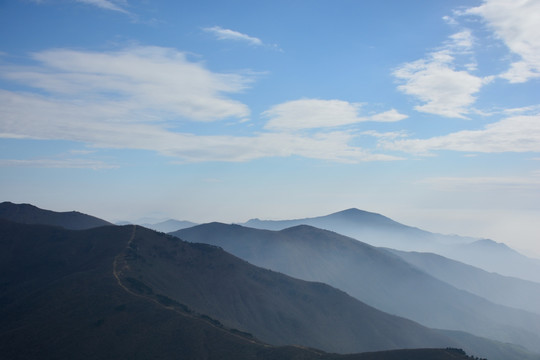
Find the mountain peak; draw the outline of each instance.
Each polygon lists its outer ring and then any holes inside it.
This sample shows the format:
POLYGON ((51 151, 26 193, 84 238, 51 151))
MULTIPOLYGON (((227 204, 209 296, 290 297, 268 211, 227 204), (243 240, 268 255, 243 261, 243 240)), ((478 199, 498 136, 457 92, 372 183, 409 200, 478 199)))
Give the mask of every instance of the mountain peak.
POLYGON ((350 209, 343 210, 329 215, 328 216, 336 215, 355 216, 370 215, 374 215, 383 216, 381 215, 376 213, 370 212, 356 208, 348 208, 350 209))

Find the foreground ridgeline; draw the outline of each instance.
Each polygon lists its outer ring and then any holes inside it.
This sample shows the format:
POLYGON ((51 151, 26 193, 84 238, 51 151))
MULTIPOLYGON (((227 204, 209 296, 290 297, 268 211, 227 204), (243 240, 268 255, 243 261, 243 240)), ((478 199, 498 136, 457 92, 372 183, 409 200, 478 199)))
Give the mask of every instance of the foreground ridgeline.
POLYGON ((178 238, 138 226, 102 226, 84 230, 69 230, 56 223, 49 225, 0 220, 0 358, 13 359, 302 359, 360 359, 425 360, 475 359, 466 353, 493 360, 540 359, 523 348, 471 335, 464 332, 434 330, 402 317, 390 315, 364 303, 344 292, 323 283, 301 280, 255 266, 213 245, 186 242, 178 238))
POLYGON ((88 229, 108 225, 112 224, 101 219, 75 211, 65 212, 57 212, 41 209, 35 206, 28 204, 16 204, 9 202, 0 203, 0 219, 3 219, 19 223, 30 224, 40 224, 63 227, 67 229, 78 230, 88 229))

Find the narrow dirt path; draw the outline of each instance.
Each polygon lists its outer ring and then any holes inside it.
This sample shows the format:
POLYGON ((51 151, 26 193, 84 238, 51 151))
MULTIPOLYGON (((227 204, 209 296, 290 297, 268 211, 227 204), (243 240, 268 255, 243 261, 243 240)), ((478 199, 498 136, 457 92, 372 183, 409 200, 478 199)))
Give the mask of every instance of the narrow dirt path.
MULTIPOLYGON (((123 255, 125 250, 130 247, 135 237, 137 226, 138 225, 133 225, 133 227, 131 235, 126 245, 125 249, 120 252, 114 259, 113 264, 113 274, 119 286, 121 287, 127 292, 133 295, 137 296, 142 297, 142 296, 133 292, 124 285, 121 280, 119 275, 121 270, 119 270, 119 265, 120 259, 123 255)), ((127 262, 124 264, 124 268, 128 267, 127 262)))

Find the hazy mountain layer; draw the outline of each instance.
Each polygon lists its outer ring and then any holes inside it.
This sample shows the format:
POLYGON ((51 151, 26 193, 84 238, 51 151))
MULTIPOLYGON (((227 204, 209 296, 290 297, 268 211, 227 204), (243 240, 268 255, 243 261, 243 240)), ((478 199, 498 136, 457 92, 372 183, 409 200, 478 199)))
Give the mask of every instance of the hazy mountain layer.
POLYGON ((540 260, 529 258, 513 250, 506 245, 485 239, 480 240, 473 238, 454 235, 445 235, 433 233, 401 224, 382 215, 356 209, 349 209, 343 211, 323 216, 301 219, 276 221, 253 219, 242 225, 254 228, 273 230, 281 230, 298 225, 308 225, 323 229, 334 231, 372 245, 406 251, 433 252, 483 269, 487 271, 520 278, 540 283, 540 260))
POLYGON ((488 272, 472 266, 431 253, 407 252, 388 249, 409 263, 417 267, 427 273, 458 288, 483 297, 496 303, 533 312, 540 314, 540 284, 538 283, 488 272))
POLYGON ((332 232, 308 226, 298 226, 277 232, 216 223, 210 223, 172 233, 188 241, 207 243, 223 247, 227 251, 258 266, 282 272, 291 276, 307 280, 324 282, 342 290, 370 305, 387 312, 412 319, 432 328, 454 329, 526 346, 540 352, 540 316, 492 303, 483 298, 458 289, 427 274, 387 251, 332 232))
POLYGON ((112 225, 107 221, 75 211, 67 212, 56 212, 39 208, 29 204, 16 204, 9 202, 0 203, 0 219, 3 219, 15 222, 27 224, 43 224, 64 227, 62 228, 78 230, 93 228, 101 226, 112 225))
POLYGON ((530 281, 533 281, 540 284, 540 259, 530 258, 521 254, 502 243, 498 243, 487 239, 478 240, 469 244, 460 244, 440 251, 440 255, 460 261, 483 269, 489 272, 495 272, 502 275, 515 277, 530 281))

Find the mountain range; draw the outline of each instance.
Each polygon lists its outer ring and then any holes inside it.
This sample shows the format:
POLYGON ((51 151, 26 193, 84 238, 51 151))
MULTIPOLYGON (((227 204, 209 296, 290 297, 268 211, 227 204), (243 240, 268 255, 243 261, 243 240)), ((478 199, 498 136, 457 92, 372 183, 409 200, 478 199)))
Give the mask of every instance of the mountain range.
POLYGON ((206 243, 219 246, 225 250, 255 265, 281 272, 300 279, 323 282, 342 290, 362 301, 383 311, 411 319, 429 327, 465 331, 478 335, 523 345, 532 350, 540 352, 540 315, 499 305, 473 294, 456 288, 431 276, 384 249, 380 249, 336 233, 305 225, 296 226, 279 231, 262 230, 218 223, 209 223, 171 233, 187 241, 206 243))
POLYGON ((540 260, 525 256, 503 244, 487 239, 479 239, 454 235, 448 235, 438 234, 401 224, 389 218, 379 214, 353 208, 323 216, 291 220, 282 220, 278 221, 254 219, 240 225, 254 228, 272 230, 281 230, 298 225, 308 225, 336 232, 375 246, 384 247, 405 251, 428 252, 434 253, 492 272, 496 272, 502 275, 516 277, 540 283, 540 260))
MULTIPOLYGON (((42 225, 18 224, 0 219, 0 281, 2 285, 0 293, 0 352, 9 359, 37 359, 52 358, 89 359, 113 358, 117 359, 176 358, 199 359, 405 359, 413 354, 419 358, 467 359, 462 353, 451 350, 415 350, 358 355, 338 356, 302 346, 273 346, 259 340, 245 330, 255 330, 276 343, 293 344, 297 341, 320 341, 343 351, 351 345, 368 350, 408 347, 441 347, 460 344, 442 333, 425 328, 411 321, 382 313, 327 285, 302 281, 253 266, 213 246, 190 243, 137 226, 109 226, 77 231, 42 225)), ((519 358, 520 349, 464 335, 481 346, 512 354, 511 358, 519 358)))
MULTIPOLYGON (((215 246, 189 242, 139 226, 99 226, 83 230, 71 230, 58 224, 58 218, 68 219, 70 213, 55 213, 53 225, 25 224, 27 216, 17 223, 17 217, 10 213, 11 221, 0 220, 0 337, 0 355, 15 359, 69 358, 78 359, 118 358, 123 359, 163 358, 216 359, 468 359, 460 347, 472 354, 493 359, 540 359, 522 347, 475 336, 462 331, 435 330, 410 320, 383 312, 334 287, 318 282, 301 280, 253 265, 215 246), (359 354, 336 355, 340 353, 363 352, 359 354)), ((396 260, 405 272, 426 274, 419 266, 405 261, 397 254, 345 238, 361 245, 368 256, 362 262, 382 262, 382 268, 392 268, 396 260)), ((314 236, 324 240, 330 232, 305 226, 284 230, 302 242, 312 242, 314 236)), ((322 249, 340 249, 346 243, 328 238, 322 249)), ((33 218, 43 219, 44 210, 32 207, 33 218)), ((531 335, 517 327, 514 334, 519 340, 531 335)), ((192 229, 216 226, 227 226, 223 224, 206 224, 192 229)), ((409 291, 420 291, 409 282, 409 291)), ((233 228, 247 229, 236 225, 228 225, 233 228)), ((375 276, 366 272, 363 277, 375 276)))

